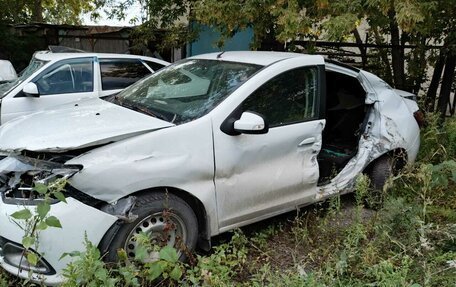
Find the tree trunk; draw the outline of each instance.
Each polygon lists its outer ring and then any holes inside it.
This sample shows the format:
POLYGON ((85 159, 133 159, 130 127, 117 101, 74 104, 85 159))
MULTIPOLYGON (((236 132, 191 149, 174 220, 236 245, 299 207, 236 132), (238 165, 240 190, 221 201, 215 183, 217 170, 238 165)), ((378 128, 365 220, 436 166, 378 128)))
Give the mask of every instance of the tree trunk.
POLYGON ((442 83, 438 103, 438 108, 443 118, 446 114, 446 112, 450 99, 451 90, 454 79, 456 63, 456 55, 453 53, 449 53, 446 59, 444 71, 442 79, 442 83))
POLYGON ((32 13, 32 21, 42 23, 43 21, 43 13, 42 4, 42 0, 34 0, 34 5, 32 13))
POLYGON ((396 14, 393 9, 389 14, 390 22, 389 26, 391 37, 391 41, 392 49, 391 47, 392 65, 394 81, 395 88, 400 89, 404 89, 404 85, 403 81, 404 75, 404 64, 401 50, 402 50, 400 43, 400 35, 398 26, 395 19, 396 14))
MULTIPOLYGON (((380 48, 378 49, 380 57, 380 58, 384 64, 385 75, 385 79, 389 84, 393 85, 393 78, 387 51, 385 48, 380 48)), ((373 26, 373 30, 375 41, 375 43, 378 45, 384 44, 382 38, 379 33, 377 29, 373 26)))
POLYGON ((413 53, 414 54, 413 61, 415 62, 416 68, 415 74, 410 81, 411 92, 417 95, 421 89, 421 87, 426 78, 427 63, 426 56, 426 38, 422 37, 417 47, 413 53))
POLYGON ((435 64, 435 65, 432 77, 427 94, 425 100, 425 107, 426 111, 430 112, 434 112, 435 108, 435 103, 437 94, 437 90, 439 86, 440 81, 446 58, 446 55, 445 48, 441 48, 438 59, 435 64))
POLYGON ((402 32, 401 36, 400 37, 399 58, 400 76, 402 85, 402 89, 407 91, 412 92, 412 88, 407 83, 405 71, 405 44, 409 41, 409 37, 408 33, 402 32))
POLYGON ((363 46, 363 42, 360 35, 356 27, 353 31, 353 33, 355 37, 356 42, 360 51, 362 63, 362 68, 365 69, 367 64, 367 51, 366 47, 363 46))

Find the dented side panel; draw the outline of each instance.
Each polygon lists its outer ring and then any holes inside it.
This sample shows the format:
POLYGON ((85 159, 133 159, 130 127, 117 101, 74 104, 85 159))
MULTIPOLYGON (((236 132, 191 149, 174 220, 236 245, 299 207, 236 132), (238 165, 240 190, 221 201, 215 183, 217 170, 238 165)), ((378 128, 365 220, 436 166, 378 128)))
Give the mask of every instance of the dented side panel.
POLYGON ((321 148, 321 139, 325 120, 313 121, 271 128, 267 134, 230 136, 220 132, 216 132, 215 137, 217 203, 221 229, 228 229, 253 219, 276 213, 282 210, 302 204, 310 198, 315 192, 319 174, 317 156, 321 148))
POLYGON ((218 231, 216 218, 215 189, 213 180, 214 169, 211 120, 208 116, 199 120, 183 125, 177 126, 172 129, 164 129, 139 136, 99 148, 91 152, 71 160, 66 164, 79 164, 85 167, 68 181, 73 187, 98 199, 112 203, 121 198, 136 192, 157 187, 172 187, 186 191, 198 198, 205 206, 212 232, 218 231))
POLYGON ((407 149, 409 155, 413 156, 413 144, 418 140, 419 142, 419 126, 405 101, 409 101, 399 96, 392 90, 384 90, 379 95, 379 107, 382 117, 380 122, 381 128, 382 142, 386 148, 390 147, 390 149, 401 147, 407 149))

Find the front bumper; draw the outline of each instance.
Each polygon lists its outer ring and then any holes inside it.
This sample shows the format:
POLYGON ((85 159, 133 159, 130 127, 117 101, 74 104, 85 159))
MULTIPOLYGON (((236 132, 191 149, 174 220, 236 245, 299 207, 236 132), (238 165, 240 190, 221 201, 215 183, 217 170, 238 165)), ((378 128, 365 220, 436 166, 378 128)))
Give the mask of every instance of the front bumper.
MULTIPOLYGON (((62 224, 62 228, 49 228, 39 233, 39 245, 37 251, 44 259, 57 273, 51 275, 33 274, 31 280, 37 284, 42 282, 47 285, 58 285, 63 282, 62 271, 73 258, 67 256, 61 259, 62 254, 74 251, 84 251, 84 235, 95 245, 98 245, 104 235, 107 231, 118 219, 117 217, 106 213, 82 203, 70 197, 67 200, 67 204, 60 202, 52 205, 49 214, 57 217, 62 224)), ((24 208, 24 206, 15 204, 7 204, 0 196, 0 236, 11 242, 20 243, 25 232, 11 220, 10 215, 15 212, 24 208)), ((0 255, 0 266, 7 271, 24 279, 29 278, 28 272, 10 264, 5 261, 5 250, 0 255)), ((30 210, 34 210, 34 206, 29 206, 30 210)))

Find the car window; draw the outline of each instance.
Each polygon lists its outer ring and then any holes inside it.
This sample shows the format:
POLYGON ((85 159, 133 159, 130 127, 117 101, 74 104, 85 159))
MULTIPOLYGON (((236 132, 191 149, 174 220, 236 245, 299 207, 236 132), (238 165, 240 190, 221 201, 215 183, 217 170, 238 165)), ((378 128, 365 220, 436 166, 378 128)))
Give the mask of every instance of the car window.
POLYGON ((158 63, 146 60, 144 61, 152 70, 156 71, 164 67, 165 67, 165 65, 158 63))
POLYGON ((136 82, 147 75, 152 73, 140 60, 134 59, 104 59, 100 61, 101 76, 102 84, 102 89, 105 90, 123 89, 127 87, 136 82))
POLYGON ((303 121, 315 118, 317 114, 316 108, 317 104, 317 79, 318 71, 316 67, 306 67, 288 71, 277 76, 267 82, 253 93, 242 103, 242 111, 252 111, 260 114, 264 116, 270 127, 284 125, 303 121))
POLYGON ((78 59, 63 62, 53 66, 42 74, 38 76, 38 78, 35 82, 38 88, 40 95, 46 95, 70 93, 93 92, 93 63, 92 59, 78 59))

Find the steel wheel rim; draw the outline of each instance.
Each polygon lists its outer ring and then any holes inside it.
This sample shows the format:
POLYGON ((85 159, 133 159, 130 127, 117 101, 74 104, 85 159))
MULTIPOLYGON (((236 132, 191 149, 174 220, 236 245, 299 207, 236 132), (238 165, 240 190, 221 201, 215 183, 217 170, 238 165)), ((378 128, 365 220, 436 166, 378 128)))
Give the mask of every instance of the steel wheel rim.
MULTIPOLYGON (((150 215, 144 218, 139 222, 135 226, 130 232, 127 237, 124 248, 129 258, 134 258, 138 244, 136 241, 136 236, 142 232, 148 235, 152 244, 160 246, 160 247, 169 246, 176 248, 179 258, 182 253, 181 244, 185 244, 187 237, 187 230, 181 217, 174 213, 166 210, 167 211, 158 212, 150 215)), ((145 262, 155 261, 159 259, 159 252, 151 252, 145 262)))

